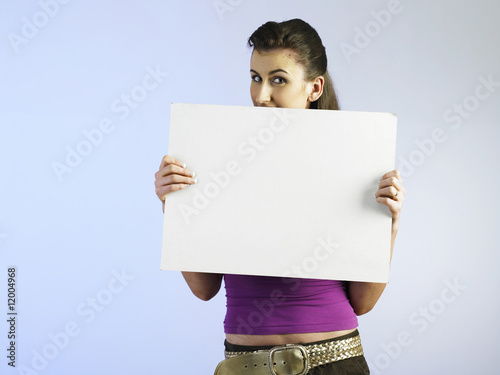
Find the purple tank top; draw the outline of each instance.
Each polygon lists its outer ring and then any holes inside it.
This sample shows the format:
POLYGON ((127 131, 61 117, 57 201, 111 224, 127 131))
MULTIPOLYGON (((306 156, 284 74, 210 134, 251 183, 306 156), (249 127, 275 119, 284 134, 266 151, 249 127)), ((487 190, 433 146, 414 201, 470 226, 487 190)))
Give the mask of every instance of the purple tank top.
POLYGON ((352 329, 358 326, 357 318, 347 298, 346 282, 340 281, 309 279, 255 276, 225 274, 224 278, 227 302, 227 310, 224 322, 224 333, 256 335, 320 332, 352 329))

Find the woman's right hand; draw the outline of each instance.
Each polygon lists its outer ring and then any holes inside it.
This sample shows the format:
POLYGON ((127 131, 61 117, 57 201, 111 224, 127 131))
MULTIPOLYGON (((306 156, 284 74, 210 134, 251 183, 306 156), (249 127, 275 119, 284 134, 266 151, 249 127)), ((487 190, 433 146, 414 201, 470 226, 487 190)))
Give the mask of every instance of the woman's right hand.
POLYGON ((198 181, 194 178, 195 172, 185 168, 186 164, 171 156, 165 155, 162 160, 158 172, 155 173, 155 193, 162 202, 164 206, 166 195, 170 193, 187 187, 197 182, 198 181))

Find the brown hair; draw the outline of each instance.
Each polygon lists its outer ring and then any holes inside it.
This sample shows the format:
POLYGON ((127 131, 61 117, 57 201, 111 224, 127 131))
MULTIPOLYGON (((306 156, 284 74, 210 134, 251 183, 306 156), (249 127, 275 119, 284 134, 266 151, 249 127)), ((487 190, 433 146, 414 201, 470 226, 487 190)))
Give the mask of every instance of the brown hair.
POLYGON ((323 109, 340 110, 337 97, 333 84, 327 69, 327 60, 326 51, 318 34, 315 29, 306 22, 300 19, 292 19, 280 23, 272 21, 266 23, 259 27, 248 39, 248 46, 256 50, 263 52, 267 52, 278 49, 290 49, 295 52, 295 60, 304 67, 306 76, 305 81, 311 81, 321 75, 324 77, 324 85, 322 95, 315 101, 311 103, 310 108, 317 109, 323 109))

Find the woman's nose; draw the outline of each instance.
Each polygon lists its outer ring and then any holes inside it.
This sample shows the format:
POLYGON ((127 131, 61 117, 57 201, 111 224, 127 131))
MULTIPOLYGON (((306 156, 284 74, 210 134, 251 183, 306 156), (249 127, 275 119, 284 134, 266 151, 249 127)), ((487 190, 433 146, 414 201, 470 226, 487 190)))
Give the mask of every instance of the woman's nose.
POLYGON ((265 105, 265 104, 270 102, 271 98, 271 89, 266 84, 262 84, 259 91, 258 92, 256 97, 256 101, 258 105, 265 105))

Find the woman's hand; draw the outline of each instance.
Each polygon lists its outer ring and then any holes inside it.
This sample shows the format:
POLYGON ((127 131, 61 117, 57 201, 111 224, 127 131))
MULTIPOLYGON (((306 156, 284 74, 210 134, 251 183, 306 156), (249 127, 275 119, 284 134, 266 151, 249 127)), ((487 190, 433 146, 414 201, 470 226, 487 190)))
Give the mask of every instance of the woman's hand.
MULTIPOLYGON (((399 218, 405 197, 406 191, 403 186, 399 171, 393 170, 383 175, 379 184, 379 188, 375 195, 377 202, 388 206, 392 215, 392 228, 390 256, 391 260, 393 252, 396 235, 399 227, 399 218)), ((386 283, 360 282, 350 281, 348 290, 349 296, 349 300, 356 314, 361 315, 367 313, 374 307, 385 288, 386 283)))
MULTIPOLYGON (((166 195, 173 192, 187 187, 197 182, 194 177, 196 172, 187 169, 185 164, 176 158, 166 155, 163 158, 158 171, 155 175, 155 190, 158 197, 162 202, 164 212, 166 195)), ((182 274, 194 295, 203 300, 207 301, 217 294, 221 286, 223 275, 219 274, 194 272, 184 272, 183 270, 182 274)))
POLYGON ((402 184, 401 176, 398 170, 393 170, 383 175, 381 179, 380 178, 379 188, 375 195, 377 202, 388 206, 392 215, 392 224, 393 232, 398 230, 399 226, 399 219, 405 197, 406 191, 402 184))
POLYGON ((194 178, 195 172, 188 170, 183 162, 168 155, 163 157, 163 158, 158 171, 155 175, 155 193, 162 202, 164 207, 166 195, 175 191, 180 190, 197 182, 198 181, 194 178))

